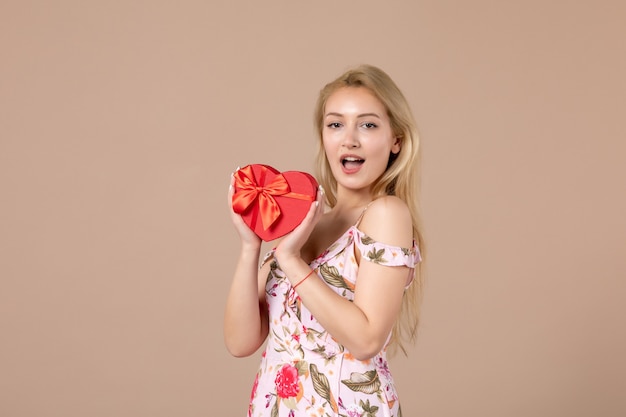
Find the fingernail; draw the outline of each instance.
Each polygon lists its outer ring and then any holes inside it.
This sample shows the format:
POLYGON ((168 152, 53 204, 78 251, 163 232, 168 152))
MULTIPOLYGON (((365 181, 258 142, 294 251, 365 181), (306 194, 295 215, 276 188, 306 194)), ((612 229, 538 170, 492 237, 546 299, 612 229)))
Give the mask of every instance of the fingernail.
POLYGON ((319 205, 319 201, 315 201, 315 206, 318 207, 319 205))

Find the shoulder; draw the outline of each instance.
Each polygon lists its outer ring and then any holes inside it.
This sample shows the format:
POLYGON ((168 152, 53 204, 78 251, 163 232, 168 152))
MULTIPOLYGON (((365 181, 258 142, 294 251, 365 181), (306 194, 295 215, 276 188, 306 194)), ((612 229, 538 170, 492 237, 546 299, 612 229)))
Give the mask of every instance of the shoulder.
POLYGON ((411 247, 413 242, 413 236, 412 219, 410 211, 406 203, 396 196, 384 196, 373 201, 368 207, 364 214, 360 224, 359 229, 374 240, 391 245, 403 247, 411 247))
POLYGON ((395 196, 383 196, 371 202, 364 214, 364 222, 366 217, 370 218, 374 217, 380 220, 388 218, 388 220, 398 219, 399 221, 404 222, 408 221, 409 225, 411 225, 411 217, 409 209, 406 203, 401 199, 395 196))

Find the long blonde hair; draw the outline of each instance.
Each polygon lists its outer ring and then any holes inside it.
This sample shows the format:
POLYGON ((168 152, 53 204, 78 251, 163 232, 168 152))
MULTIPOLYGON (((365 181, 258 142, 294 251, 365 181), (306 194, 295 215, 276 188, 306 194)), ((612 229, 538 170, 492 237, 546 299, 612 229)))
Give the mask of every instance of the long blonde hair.
MULTIPOLYGON (((390 155, 388 168, 372 187, 373 198, 377 198, 384 195, 394 195, 402 199, 407 205, 412 216, 413 236, 419 248, 423 259, 425 250, 418 202, 419 186, 419 138, 415 121, 409 105, 403 94, 387 73, 372 65, 361 65, 346 72, 320 90, 314 113, 314 122, 318 137, 318 144, 316 160, 316 173, 318 180, 326 192, 327 203, 332 209, 337 201, 337 183, 333 175, 325 153, 322 138, 324 111, 327 100, 337 90, 344 87, 362 87, 367 89, 377 97, 386 109, 394 135, 401 140, 400 152, 396 155, 390 155)), ((413 281, 403 296, 401 313, 393 328, 390 346, 394 349, 398 347, 406 354, 403 341, 412 343, 416 340, 423 286, 423 261, 416 266, 413 281)))

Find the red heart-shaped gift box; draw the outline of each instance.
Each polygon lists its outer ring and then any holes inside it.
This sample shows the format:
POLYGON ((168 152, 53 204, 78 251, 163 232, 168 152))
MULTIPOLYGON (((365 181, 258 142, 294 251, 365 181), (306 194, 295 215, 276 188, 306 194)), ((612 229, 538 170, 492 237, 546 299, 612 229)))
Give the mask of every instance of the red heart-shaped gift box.
POLYGON ((245 223, 263 240, 269 242, 285 235, 290 232, 301 223, 309 210, 312 202, 316 200, 318 183, 313 176, 307 173, 298 171, 287 171, 282 173, 271 166, 259 164, 251 164, 235 172, 234 192, 232 197, 233 205, 233 210, 241 215, 245 223))

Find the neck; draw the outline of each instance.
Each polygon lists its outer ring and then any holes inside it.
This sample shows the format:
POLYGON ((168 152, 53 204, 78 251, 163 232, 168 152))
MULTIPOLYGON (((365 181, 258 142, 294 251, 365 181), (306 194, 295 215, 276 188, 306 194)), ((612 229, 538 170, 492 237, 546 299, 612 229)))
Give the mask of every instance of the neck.
POLYGON ((337 195, 337 200, 336 205, 332 208, 336 213, 345 212, 350 212, 354 210, 361 210, 367 206, 372 200, 372 195, 367 191, 362 191, 356 192, 348 190, 343 189, 339 189, 337 195))

